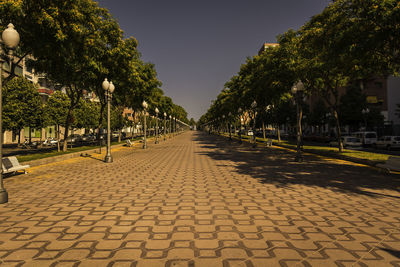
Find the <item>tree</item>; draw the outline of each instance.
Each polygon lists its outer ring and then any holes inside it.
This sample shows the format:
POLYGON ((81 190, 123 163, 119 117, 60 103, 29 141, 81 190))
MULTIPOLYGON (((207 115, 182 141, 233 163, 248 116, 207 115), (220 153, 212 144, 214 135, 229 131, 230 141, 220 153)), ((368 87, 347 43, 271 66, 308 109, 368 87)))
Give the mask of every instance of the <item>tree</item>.
POLYGON ((75 109, 73 114, 74 122, 72 126, 76 128, 84 128, 86 132, 89 132, 89 130, 96 128, 98 124, 99 112, 99 104, 95 103, 96 102, 87 101, 83 99, 81 99, 79 103, 75 109))
MULTIPOLYGON (((23 127, 29 127, 38 128, 45 123, 45 119, 43 115, 43 105, 36 86, 25 78, 16 77, 8 82, 4 88, 3 100, 4 105, 3 110, 3 129, 11 130, 19 134, 18 143, 20 145, 20 132, 23 127)), ((31 130, 29 136, 29 141, 31 141, 31 130)))
MULTIPOLYGON (((48 123, 56 126, 56 134, 58 142, 57 141, 58 147, 58 151, 60 151, 60 126, 65 126, 67 115, 68 110, 70 106, 70 100, 67 95, 59 91, 55 91, 49 98, 45 106, 45 113, 48 117, 48 123)), ((64 141, 67 138, 64 136, 64 141)))
MULTIPOLYGON (((10 0, 0 3, 0 12, 2 20, 15 22, 20 33, 22 42, 20 46, 22 57, 31 54, 36 60, 31 63, 36 71, 43 72, 52 80, 64 86, 67 95, 70 99, 70 105, 66 116, 64 137, 68 137, 68 130, 73 114, 73 110, 78 104, 84 89, 91 90, 100 84, 99 80, 107 73, 106 60, 111 61, 109 57, 120 44, 122 39, 122 33, 116 21, 112 19, 107 10, 99 7, 97 3, 91 0, 81 0, 77 1, 67 0, 44 0, 32 1, 28 0, 14 1, 10 0)), ((65 141, 63 151, 67 150, 67 145, 65 141)))
POLYGON ((318 127, 319 131, 323 125, 327 123, 326 116, 327 113, 329 113, 329 110, 322 99, 319 99, 312 107, 312 111, 308 114, 307 121, 309 125, 318 127))

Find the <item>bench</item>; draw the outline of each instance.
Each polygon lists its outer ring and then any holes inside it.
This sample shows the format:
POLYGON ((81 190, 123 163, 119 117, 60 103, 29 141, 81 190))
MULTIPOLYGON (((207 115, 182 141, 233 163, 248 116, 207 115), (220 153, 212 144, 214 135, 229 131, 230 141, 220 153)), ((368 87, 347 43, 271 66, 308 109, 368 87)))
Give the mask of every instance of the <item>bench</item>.
POLYGON ((270 138, 266 140, 266 146, 272 146, 272 138, 271 140, 270 138))
POLYGON ((2 164, 3 174, 12 173, 16 173, 17 171, 24 170, 24 173, 28 173, 26 171, 26 169, 30 167, 29 165, 20 165, 20 164, 15 156, 10 156, 12 157, 6 157, 2 159, 2 164))
POLYGON ((389 156, 388 160, 383 164, 378 164, 375 166, 389 170, 400 171, 400 157, 389 156))
POLYGON ((132 147, 134 143, 132 142, 130 142, 132 141, 128 139, 126 142, 126 146, 131 147, 132 147))

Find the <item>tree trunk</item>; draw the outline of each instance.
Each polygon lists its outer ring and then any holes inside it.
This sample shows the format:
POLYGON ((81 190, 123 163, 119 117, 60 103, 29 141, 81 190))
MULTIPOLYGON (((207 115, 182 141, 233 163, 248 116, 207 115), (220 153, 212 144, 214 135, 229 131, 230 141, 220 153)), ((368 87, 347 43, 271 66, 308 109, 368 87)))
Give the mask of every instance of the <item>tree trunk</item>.
POLYGON ((72 108, 74 107, 70 106, 68 110, 67 116, 66 119, 64 132, 64 136, 63 151, 66 152, 67 150, 67 143, 68 131, 72 114, 72 108))
POLYGON ((119 142, 121 142, 121 130, 119 130, 118 141, 119 142))
POLYGON ((131 137, 132 139, 133 140, 135 136, 136 124, 133 120, 132 133, 131 137))
POLYGON ((277 129, 278 143, 282 142, 281 141, 280 129, 280 125, 277 125, 277 129))
POLYGON ((56 126, 57 133, 56 131, 57 145, 57 151, 60 152, 60 126, 58 123, 56 126))
POLYGON ((263 122, 262 120, 262 125, 263 135, 263 139, 266 139, 265 126, 264 120, 263 122))
POLYGON ((29 144, 31 144, 31 128, 29 125, 28 129, 29 127, 29 136, 28 134, 29 138, 28 136, 29 140, 29 144))
POLYGON ((339 152, 342 152, 343 150, 343 145, 341 137, 341 131, 339 119, 338 114, 336 110, 333 111, 336 123, 337 136, 338 140, 338 144, 339 152))

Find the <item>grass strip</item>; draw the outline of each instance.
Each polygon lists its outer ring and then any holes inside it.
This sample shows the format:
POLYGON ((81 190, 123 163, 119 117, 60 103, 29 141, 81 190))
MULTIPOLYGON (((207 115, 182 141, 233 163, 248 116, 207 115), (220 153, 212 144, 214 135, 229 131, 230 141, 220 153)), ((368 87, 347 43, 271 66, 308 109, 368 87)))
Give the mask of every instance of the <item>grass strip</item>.
MULTIPOLYGON (((19 162, 24 162, 28 161, 41 159, 51 157, 67 154, 89 150, 95 149, 100 147, 98 144, 96 145, 92 145, 84 146, 69 148, 66 152, 62 151, 58 152, 59 151, 55 150, 48 152, 41 152, 25 155, 18 155, 16 156, 19 162)), ((112 142, 111 141, 111 145, 115 145, 119 144, 126 143, 126 140, 123 141, 119 142, 116 141, 112 142)), ((134 141, 141 140, 141 136, 133 139, 134 141)), ((106 146, 102 146, 102 148, 106 148, 106 146)))
MULTIPOLYGON (((368 161, 372 164, 380 163, 386 161, 390 155, 370 152, 363 151, 351 149, 345 149, 341 152, 339 152, 337 147, 332 147, 313 145, 303 145, 303 151, 322 155, 326 156, 330 156, 335 158, 352 160, 350 159, 360 160, 364 160, 368 161)), ((280 146, 296 150, 298 144, 283 140, 279 143, 277 139, 272 139, 273 145, 280 146)), ((248 136, 242 135, 242 139, 249 142, 252 140, 252 136, 248 136)), ((267 139, 257 137, 257 142, 262 143, 266 142, 267 139)), ((231 135, 236 139, 238 139, 238 135, 231 135)), ((226 137, 230 136, 226 134, 221 134, 226 137)))

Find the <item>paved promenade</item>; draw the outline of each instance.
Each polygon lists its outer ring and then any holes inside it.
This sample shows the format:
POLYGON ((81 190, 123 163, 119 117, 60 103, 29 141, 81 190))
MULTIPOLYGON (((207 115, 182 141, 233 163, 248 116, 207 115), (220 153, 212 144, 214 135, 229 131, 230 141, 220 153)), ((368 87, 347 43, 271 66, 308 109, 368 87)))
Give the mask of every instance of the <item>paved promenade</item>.
POLYGON ((293 162, 294 153, 280 148, 264 148, 254 149, 246 145, 230 144, 225 139, 197 132, 189 132, 157 145, 150 145, 148 150, 124 147, 113 152, 114 162, 110 164, 101 163, 100 156, 72 159, 62 162, 31 168, 29 174, 10 177, 5 180, 5 186, 9 194, 9 203, 0 205, 0 266, 165 266, 215 267, 242 266, 400 266, 400 181, 397 177, 380 174, 368 167, 306 155, 304 164, 293 162))

